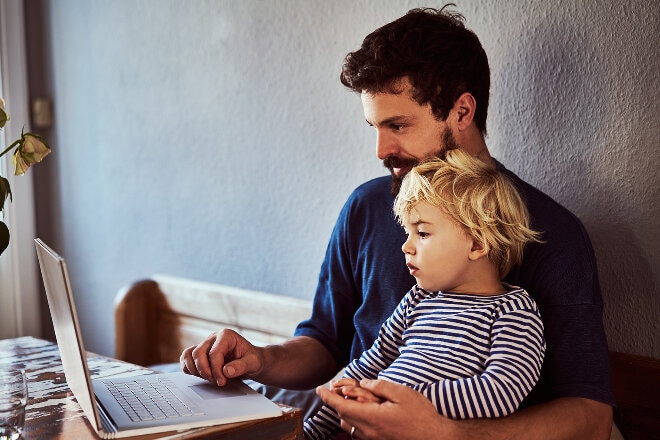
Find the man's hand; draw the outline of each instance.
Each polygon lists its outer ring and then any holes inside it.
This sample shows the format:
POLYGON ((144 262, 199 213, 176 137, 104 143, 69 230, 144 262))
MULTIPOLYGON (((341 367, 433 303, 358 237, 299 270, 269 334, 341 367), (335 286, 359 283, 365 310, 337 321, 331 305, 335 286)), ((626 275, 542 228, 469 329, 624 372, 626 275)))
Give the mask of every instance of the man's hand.
POLYGON ((365 391, 371 394, 382 403, 370 401, 365 403, 351 399, 347 399, 332 390, 322 387, 317 388, 317 393, 325 403, 337 411, 341 419, 341 428, 350 433, 354 426, 353 436, 357 439, 413 439, 418 438, 423 439, 434 438, 439 431, 434 425, 442 424, 446 438, 452 438, 452 426, 454 422, 439 415, 431 402, 418 392, 406 386, 382 380, 362 380, 359 385, 365 391))
POLYGON ((200 377, 215 383, 219 386, 225 385, 228 379, 240 377, 250 378, 258 375, 263 367, 263 358, 262 349, 254 346, 233 330, 227 329, 211 334, 200 344, 186 348, 181 354, 180 361, 183 372, 200 377))
POLYGON ((410 440, 435 438, 442 439, 523 439, 528 440, 581 439, 609 439, 612 425, 612 408, 608 405, 588 399, 578 398, 561 398, 520 410, 510 416, 492 419, 475 419, 456 421, 438 414, 434 406, 421 394, 403 385, 381 380, 361 380, 360 386, 384 401, 380 403, 361 403, 355 400, 347 399, 325 388, 317 388, 317 392, 324 402, 335 409, 341 419, 341 428, 349 432, 355 426, 354 437, 361 439, 388 439, 405 438, 410 440))

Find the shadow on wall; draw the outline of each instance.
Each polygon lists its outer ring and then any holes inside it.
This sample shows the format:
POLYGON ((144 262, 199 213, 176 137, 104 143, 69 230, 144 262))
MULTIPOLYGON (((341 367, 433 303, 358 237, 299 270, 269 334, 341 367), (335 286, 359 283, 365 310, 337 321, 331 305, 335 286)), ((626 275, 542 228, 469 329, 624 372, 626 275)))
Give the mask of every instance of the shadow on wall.
POLYGON ((652 213, 640 214, 649 189, 635 189, 636 174, 633 168, 624 165, 635 162, 644 148, 655 148, 652 141, 634 143, 625 138, 628 133, 610 129, 611 120, 622 115, 626 97, 607 86, 608 66, 603 60, 603 48, 582 28, 572 28, 569 23, 556 21, 529 26, 505 55, 497 85, 506 96, 501 105, 503 117, 497 116, 497 130, 503 134, 502 156, 505 163, 522 177, 551 196, 574 212, 583 222, 589 232, 596 253, 605 310, 604 319, 610 350, 660 358, 659 324, 660 304, 657 300, 658 286, 650 254, 637 238, 648 232, 654 236, 652 213), (611 156, 612 145, 629 145, 612 162, 603 164, 603 157, 611 156), (627 189, 609 174, 632 183, 627 189))

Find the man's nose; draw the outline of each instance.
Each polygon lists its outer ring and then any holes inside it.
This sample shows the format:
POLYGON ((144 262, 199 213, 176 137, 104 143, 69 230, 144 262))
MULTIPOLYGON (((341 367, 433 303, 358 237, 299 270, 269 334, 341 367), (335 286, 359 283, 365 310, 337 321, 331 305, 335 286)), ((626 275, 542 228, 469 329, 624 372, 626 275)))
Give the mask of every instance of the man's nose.
POLYGON ((381 131, 379 131, 377 135, 377 155, 380 160, 384 160, 388 157, 396 155, 400 152, 395 138, 381 131))

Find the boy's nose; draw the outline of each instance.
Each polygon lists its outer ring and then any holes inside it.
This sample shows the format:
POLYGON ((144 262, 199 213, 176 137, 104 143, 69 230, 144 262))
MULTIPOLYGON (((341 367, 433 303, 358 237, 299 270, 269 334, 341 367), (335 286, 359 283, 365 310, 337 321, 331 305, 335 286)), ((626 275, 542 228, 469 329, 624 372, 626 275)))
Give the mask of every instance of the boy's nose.
POLYGON ((410 254, 412 255, 414 251, 414 248, 409 244, 409 240, 407 239, 403 244, 401 248, 404 254, 410 254))

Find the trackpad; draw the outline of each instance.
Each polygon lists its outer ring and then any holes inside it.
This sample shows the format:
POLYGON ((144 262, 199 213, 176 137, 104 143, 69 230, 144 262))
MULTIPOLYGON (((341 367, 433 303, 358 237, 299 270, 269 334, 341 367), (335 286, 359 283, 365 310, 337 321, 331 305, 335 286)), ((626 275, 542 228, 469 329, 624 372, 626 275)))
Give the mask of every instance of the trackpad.
POLYGON ((247 394, 238 387, 232 384, 231 383, 223 387, 219 387, 210 383, 203 383, 190 386, 189 388, 193 390, 201 399, 206 400, 240 396, 247 394))

